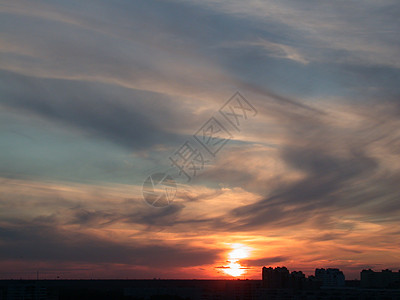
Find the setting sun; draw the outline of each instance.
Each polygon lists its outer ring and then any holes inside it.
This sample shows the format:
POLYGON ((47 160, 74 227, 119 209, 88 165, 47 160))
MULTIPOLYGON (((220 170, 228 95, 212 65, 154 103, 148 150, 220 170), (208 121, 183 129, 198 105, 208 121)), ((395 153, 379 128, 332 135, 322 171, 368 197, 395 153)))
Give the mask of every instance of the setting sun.
POLYGON ((245 246, 241 244, 233 244, 230 246, 234 249, 230 252, 229 252, 227 261, 229 264, 225 266, 226 267, 222 270, 227 274, 236 277, 240 276, 244 274, 246 270, 246 268, 239 263, 239 260, 242 259, 249 257, 250 249, 250 248, 245 246))

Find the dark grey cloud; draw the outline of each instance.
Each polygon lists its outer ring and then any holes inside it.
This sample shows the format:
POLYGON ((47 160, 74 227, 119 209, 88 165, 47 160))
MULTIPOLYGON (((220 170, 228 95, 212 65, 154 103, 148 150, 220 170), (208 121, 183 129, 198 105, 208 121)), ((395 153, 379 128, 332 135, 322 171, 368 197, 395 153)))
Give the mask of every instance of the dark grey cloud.
POLYGON ((258 259, 242 260, 241 261, 244 265, 249 266, 267 266, 273 264, 284 262, 290 260, 290 257, 284 256, 274 256, 272 257, 266 257, 258 259))
POLYGON ((36 220, 29 221, 21 221, 15 220, 11 223, 1 223, 0 238, 3 244, 0 251, 0 258, 25 261, 64 262, 77 263, 81 262, 92 263, 117 263, 146 266, 156 268, 196 266, 211 263, 217 258, 219 252, 215 250, 198 248, 194 248, 181 244, 170 246, 163 241, 153 241, 150 237, 146 243, 140 244, 133 242, 110 240, 74 230, 61 229, 53 220, 36 220))
POLYGON ((1 86, 3 93, 1 104, 30 113, 36 114, 81 130, 87 133, 92 134, 133 150, 140 150, 156 144, 173 143, 182 138, 163 129, 169 126, 168 121, 171 114, 163 103, 167 100, 165 96, 99 84, 72 80, 34 78, 10 72, 2 71, 1 75, 3 79, 1 86))
MULTIPOLYGON (((291 226, 307 222, 319 215, 318 225, 320 229, 331 227, 330 215, 336 215, 338 211, 355 210, 362 210, 363 205, 367 207, 381 198, 389 196, 398 189, 393 186, 387 190, 382 190, 376 195, 367 195, 362 192, 364 185, 359 185, 360 193, 355 195, 345 192, 359 182, 369 181, 370 176, 377 171, 378 164, 374 159, 366 157, 361 154, 355 155, 346 159, 341 159, 327 155, 320 151, 314 151, 310 149, 299 149, 285 150, 285 161, 306 174, 305 178, 288 185, 282 185, 276 190, 271 192, 272 196, 253 204, 238 208, 232 211, 232 216, 240 219, 236 223, 235 228, 256 228, 262 226, 272 226, 276 227, 291 226)), ((400 204, 391 202, 389 203, 380 203, 380 213, 384 215, 391 211, 400 209, 400 204)), ((369 183, 378 186, 385 184, 384 180, 369 183)))

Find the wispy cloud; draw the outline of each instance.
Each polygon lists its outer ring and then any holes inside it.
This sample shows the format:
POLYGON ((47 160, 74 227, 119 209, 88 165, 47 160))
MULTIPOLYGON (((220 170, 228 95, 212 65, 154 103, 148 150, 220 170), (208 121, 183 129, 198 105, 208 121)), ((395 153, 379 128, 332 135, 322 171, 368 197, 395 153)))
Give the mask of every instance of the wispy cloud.
MULTIPOLYGON (((260 26, 269 26, 272 33, 281 35, 285 39, 299 42, 303 51, 310 60, 321 60, 330 62, 337 61, 345 63, 375 65, 381 65, 398 68, 399 66, 395 59, 400 45, 395 35, 400 25, 395 16, 399 9, 394 1, 364 2, 361 10, 358 3, 346 3, 338 1, 323 3, 316 1, 282 1, 278 3, 274 1, 238 1, 220 2, 211 0, 209 1, 191 1, 197 5, 205 6, 210 9, 234 16, 242 20, 251 19, 256 19, 260 26)), ((285 52, 294 50, 290 48, 284 48, 269 44, 268 48, 285 52)))
POLYGON ((259 41, 251 43, 253 45, 262 47, 266 49, 273 57, 289 59, 300 63, 305 64, 309 63, 309 61, 299 53, 299 51, 293 47, 287 45, 276 43, 271 42, 263 39, 260 39, 259 41))
POLYGON ((398 96, 399 92, 399 5, 394 1, 365 2, 271 1, 163 1, 99 2, 60 1, 56 3, 13 1, 0 6, 1 97, 0 128, 0 164, 1 188, 0 211, 1 265, 3 269, 32 270, 41 266, 53 272, 58 264, 65 271, 90 277, 90 269, 105 275, 132 274, 139 277, 170 276, 220 278, 214 267, 224 265, 230 243, 241 243, 254 249, 247 262, 250 278, 259 278, 259 269, 263 264, 284 265, 310 272, 317 266, 337 266, 352 272, 369 264, 398 268, 398 215, 400 132, 398 96), (170 167, 168 156, 200 127, 238 89, 258 110, 257 116, 240 132, 190 185, 181 185, 172 206, 155 210, 141 199, 141 185, 149 172, 170 167))

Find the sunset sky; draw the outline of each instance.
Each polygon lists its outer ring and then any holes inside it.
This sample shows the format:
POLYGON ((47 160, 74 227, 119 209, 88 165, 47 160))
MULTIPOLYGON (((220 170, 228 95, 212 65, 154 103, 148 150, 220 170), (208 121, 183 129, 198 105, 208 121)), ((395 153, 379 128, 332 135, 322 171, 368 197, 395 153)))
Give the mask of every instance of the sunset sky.
POLYGON ((357 278, 363 268, 400 270, 400 3, 395 0, 370 1, 252 0, 80 1, 76 0, 38 1, 4 0, 0 7, 0 278, 35 278, 38 270, 42 278, 161 278, 203 279, 240 278, 261 279, 261 266, 282 266, 312 274, 317 267, 336 267, 344 271, 347 279, 357 278), (176 197, 170 205, 163 208, 151 207, 142 198, 142 184, 150 174, 171 169, 171 155, 212 117, 222 119, 218 111, 238 90, 256 110, 239 131, 225 124, 232 138, 189 183, 178 181, 176 197))

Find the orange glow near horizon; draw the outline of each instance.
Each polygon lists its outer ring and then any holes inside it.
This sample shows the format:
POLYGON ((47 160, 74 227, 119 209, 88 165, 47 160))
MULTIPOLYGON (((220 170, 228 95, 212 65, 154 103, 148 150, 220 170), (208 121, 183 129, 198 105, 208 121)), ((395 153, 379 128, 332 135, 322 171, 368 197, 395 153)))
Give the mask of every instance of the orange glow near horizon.
POLYGON ((239 263, 239 260, 242 259, 249 257, 250 253, 250 249, 247 247, 241 244, 235 244, 231 245, 233 249, 228 255, 228 259, 226 260, 230 263, 224 267, 227 267, 223 270, 225 273, 234 277, 237 277, 242 275, 246 273, 246 268, 239 263))

